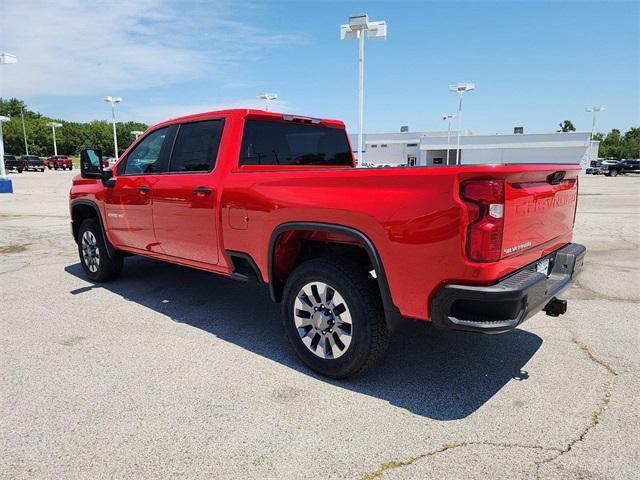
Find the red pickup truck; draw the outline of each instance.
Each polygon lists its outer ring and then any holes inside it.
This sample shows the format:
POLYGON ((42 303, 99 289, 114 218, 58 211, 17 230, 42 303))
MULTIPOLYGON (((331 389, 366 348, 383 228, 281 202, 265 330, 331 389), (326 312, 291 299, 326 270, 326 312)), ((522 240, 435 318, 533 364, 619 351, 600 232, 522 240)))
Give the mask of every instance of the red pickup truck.
POLYGON ((67 169, 72 170, 73 166, 72 161, 69 157, 61 155, 54 155, 47 159, 46 165, 49 169, 53 169, 57 170, 60 169, 64 170, 67 169))
POLYGON ((83 269, 93 282, 108 281, 120 273, 125 255, 135 254, 205 270, 245 282, 252 277, 269 288, 273 301, 282 303, 284 329, 296 353, 312 369, 330 377, 343 378, 362 371, 382 354, 392 332, 408 319, 430 321, 438 328, 478 332, 508 332, 541 309, 554 317, 566 311, 566 301, 555 298, 581 269, 586 248, 571 242, 576 210, 579 165, 482 165, 420 168, 356 169, 343 122, 236 108, 174 119, 154 126, 129 147, 112 169, 103 169, 100 151, 91 149, 81 152, 81 174, 74 178, 70 194, 71 227, 83 269))

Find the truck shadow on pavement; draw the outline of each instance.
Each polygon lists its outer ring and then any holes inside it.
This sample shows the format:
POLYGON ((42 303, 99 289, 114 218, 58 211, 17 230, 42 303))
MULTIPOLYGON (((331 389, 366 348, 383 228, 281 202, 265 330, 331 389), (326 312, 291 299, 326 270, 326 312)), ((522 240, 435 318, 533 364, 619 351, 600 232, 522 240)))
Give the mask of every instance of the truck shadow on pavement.
MULTIPOLYGON (((464 418, 473 413, 510 381, 524 381, 529 377, 523 367, 541 346, 543 339, 532 333, 518 329, 505 335, 486 335, 439 331, 426 324, 415 322, 396 334, 385 357, 368 371, 352 379, 337 381, 320 376, 305 367, 296 357, 283 332, 280 319, 280 306, 271 302, 267 288, 255 283, 243 284, 209 273, 138 257, 126 258, 123 275, 111 283, 90 285, 70 291, 71 295, 83 295, 96 288, 103 288, 182 323, 201 329, 227 341, 324 382, 381 399, 417 414, 436 420, 454 420, 464 418)), ((87 282, 80 263, 65 267, 66 272, 87 282)))

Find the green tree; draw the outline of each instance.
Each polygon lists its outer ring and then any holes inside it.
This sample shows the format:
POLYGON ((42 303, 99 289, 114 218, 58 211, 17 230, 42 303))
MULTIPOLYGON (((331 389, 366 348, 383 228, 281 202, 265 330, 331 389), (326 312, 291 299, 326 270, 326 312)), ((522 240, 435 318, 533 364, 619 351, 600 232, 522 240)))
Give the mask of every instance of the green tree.
MULTIPOLYGON (((98 120, 86 123, 68 122, 61 119, 54 119, 44 116, 37 112, 30 111, 24 102, 16 98, 6 99, 0 98, 0 114, 12 117, 3 126, 5 150, 8 154, 22 155, 26 153, 24 143, 24 137, 22 127, 21 111, 24 111, 24 121, 29 153, 35 155, 44 156, 53 155, 53 141, 51 128, 47 127, 47 123, 54 121, 62 123, 62 127, 56 129, 56 136, 58 153, 66 155, 77 155, 82 148, 89 147, 101 148, 105 156, 114 156, 112 125, 106 121, 98 120)), ((120 154, 132 143, 135 138, 130 132, 134 130, 147 130, 147 125, 137 122, 119 122, 117 126, 118 143, 120 154)))
POLYGON ((562 123, 558 124, 560 128, 560 129, 556 131, 560 132, 569 132, 576 131, 576 129, 572 122, 569 120, 564 120, 562 123))

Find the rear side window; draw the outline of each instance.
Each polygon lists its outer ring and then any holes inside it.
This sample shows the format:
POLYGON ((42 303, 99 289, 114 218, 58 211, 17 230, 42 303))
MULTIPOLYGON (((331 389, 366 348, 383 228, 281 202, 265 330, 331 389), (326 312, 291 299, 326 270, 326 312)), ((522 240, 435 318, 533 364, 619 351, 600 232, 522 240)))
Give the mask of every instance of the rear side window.
POLYGON ((239 165, 312 165, 353 166, 353 161, 345 131, 341 129, 307 124, 246 120, 244 128, 242 144, 239 161, 239 165))
POLYGON ((206 172, 210 171, 214 168, 224 121, 222 120, 210 120, 199 122, 189 123, 180 125, 174 145, 169 165, 168 172, 206 172))

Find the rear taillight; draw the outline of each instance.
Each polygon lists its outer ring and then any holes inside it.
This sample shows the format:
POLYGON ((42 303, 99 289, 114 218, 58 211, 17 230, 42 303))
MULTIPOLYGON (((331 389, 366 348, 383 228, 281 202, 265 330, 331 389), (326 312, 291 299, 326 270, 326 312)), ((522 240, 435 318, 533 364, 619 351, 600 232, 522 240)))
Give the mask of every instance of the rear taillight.
POLYGON ((460 195, 467 207, 469 219, 469 225, 467 231, 466 253, 470 260, 481 262, 490 262, 499 260, 501 256, 504 221, 504 182, 499 180, 472 180, 462 183, 460 195))

